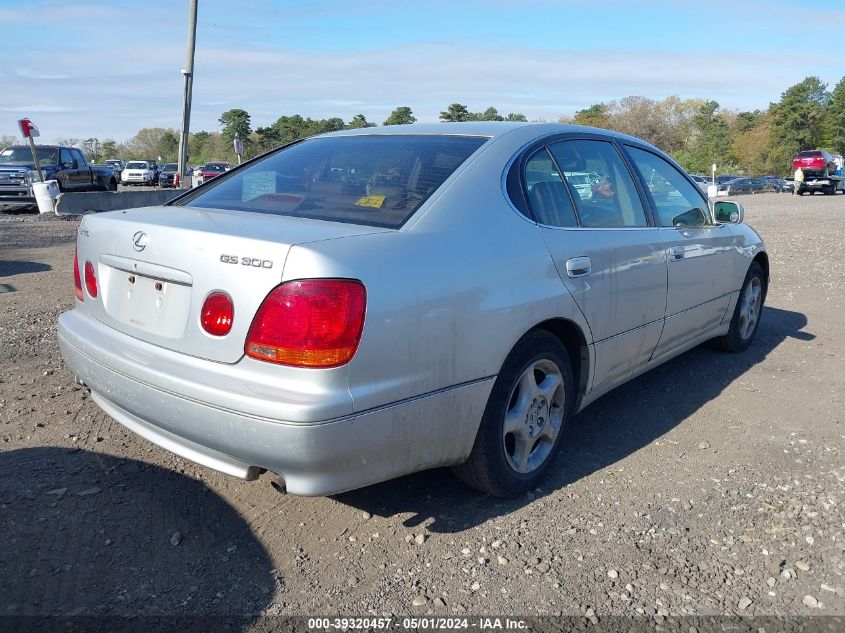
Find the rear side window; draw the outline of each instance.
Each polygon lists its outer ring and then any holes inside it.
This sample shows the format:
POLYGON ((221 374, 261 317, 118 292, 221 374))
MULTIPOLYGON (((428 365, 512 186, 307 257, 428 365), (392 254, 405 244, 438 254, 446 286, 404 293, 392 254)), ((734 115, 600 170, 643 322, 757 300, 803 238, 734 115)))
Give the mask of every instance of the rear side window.
POLYGON ((486 142, 487 138, 437 135, 372 135, 368 136, 334 137, 310 139, 276 152, 244 168, 215 178, 211 185, 181 199, 177 204, 190 207, 214 208, 344 222, 391 228, 399 228, 442 184, 465 160, 486 142))
MULTIPOLYGON (((711 224, 709 208, 698 187, 691 184, 678 170, 665 160, 654 154, 628 145, 626 148, 636 166, 639 170, 654 201, 661 227, 684 226, 699 226, 711 224)), ((750 179, 743 179, 737 183, 747 184, 750 179)))
POLYGON ((530 206, 537 221, 543 224, 551 226, 573 227, 578 224, 572 203, 562 179, 547 150, 543 148, 533 154, 526 162, 524 176, 525 188, 530 206))
POLYGON ((614 146, 610 142, 590 140, 569 140, 551 144, 550 150, 572 192, 582 227, 647 227, 645 211, 631 175, 614 146))

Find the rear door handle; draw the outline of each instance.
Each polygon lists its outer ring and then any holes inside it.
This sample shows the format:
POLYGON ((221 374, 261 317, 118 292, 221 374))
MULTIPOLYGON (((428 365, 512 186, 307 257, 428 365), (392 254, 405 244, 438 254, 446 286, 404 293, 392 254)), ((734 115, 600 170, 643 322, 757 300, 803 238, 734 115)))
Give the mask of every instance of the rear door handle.
POLYGON ((685 248, 682 246, 671 246, 669 250, 670 259, 675 261, 682 260, 685 254, 685 248))
POLYGON ((567 274, 570 278, 574 278, 589 275, 591 272, 591 261, 589 257, 576 257, 567 260, 565 264, 567 274))

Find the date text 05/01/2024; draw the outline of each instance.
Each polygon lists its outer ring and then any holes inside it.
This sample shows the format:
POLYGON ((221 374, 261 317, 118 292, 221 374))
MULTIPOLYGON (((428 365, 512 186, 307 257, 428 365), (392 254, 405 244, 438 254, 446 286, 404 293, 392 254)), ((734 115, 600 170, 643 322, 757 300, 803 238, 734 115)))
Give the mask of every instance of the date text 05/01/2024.
POLYGON ((396 628, 406 630, 467 630, 471 629, 480 630, 525 630, 527 626, 526 620, 496 617, 458 618, 452 617, 430 617, 376 618, 372 617, 360 618, 340 618, 309 618, 307 624, 308 630, 355 630, 359 629, 380 630, 387 630, 396 628))

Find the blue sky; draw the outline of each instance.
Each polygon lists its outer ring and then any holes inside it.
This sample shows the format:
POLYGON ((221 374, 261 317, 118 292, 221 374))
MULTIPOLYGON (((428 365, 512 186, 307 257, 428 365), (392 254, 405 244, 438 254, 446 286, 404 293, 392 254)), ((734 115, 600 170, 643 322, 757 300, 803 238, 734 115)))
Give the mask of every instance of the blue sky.
MULTIPOLYGON (((845 8, 828 10, 826 16, 794 26, 793 13, 807 6, 804 0, 714 0, 692 3, 660 0, 585 2, 538 0, 504 1, 346 2, 267 0, 200 0, 191 130, 218 130, 217 117, 228 108, 242 107, 252 114, 253 126, 267 125, 283 114, 349 119, 358 112, 380 123, 396 105, 410 105, 420 121, 436 121, 440 111, 456 100, 477 112, 493 104, 501 113, 522 112, 530 119, 554 120, 597 102, 633 95, 661 98, 672 95, 713 99, 734 110, 764 108, 789 86, 812 74, 833 85, 845 72, 841 40, 845 8)), ((16 133, 15 119, 28 115, 39 125, 44 139, 93 136, 126 140, 142 127, 180 127, 188 0, 0 0, 0 135, 16 133)))

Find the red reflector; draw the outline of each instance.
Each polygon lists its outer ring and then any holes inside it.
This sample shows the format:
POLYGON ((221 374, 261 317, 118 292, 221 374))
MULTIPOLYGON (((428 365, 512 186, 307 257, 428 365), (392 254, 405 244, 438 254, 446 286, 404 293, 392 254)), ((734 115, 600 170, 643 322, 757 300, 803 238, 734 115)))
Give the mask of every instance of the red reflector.
POLYGON ((90 261, 86 261, 84 269, 85 281, 85 285, 89 295, 93 298, 96 298, 98 294, 98 287, 93 265, 90 261))
POLYGON ((84 297, 82 289, 82 285, 77 252, 75 248, 74 255, 74 267, 73 271, 74 277, 74 287, 76 299, 80 301, 84 301, 84 297))
POLYGON ((285 283, 273 290, 265 299, 252 322, 245 346, 245 353, 253 358, 290 366, 327 368, 340 366, 350 361, 357 351, 363 328, 366 304, 366 290, 361 282, 350 280, 304 280, 285 283))
POLYGON ((215 336, 223 336, 229 333, 233 325, 234 307, 232 300, 225 292, 214 292, 207 297, 202 307, 200 318, 201 324, 204 330, 208 333, 215 336))

